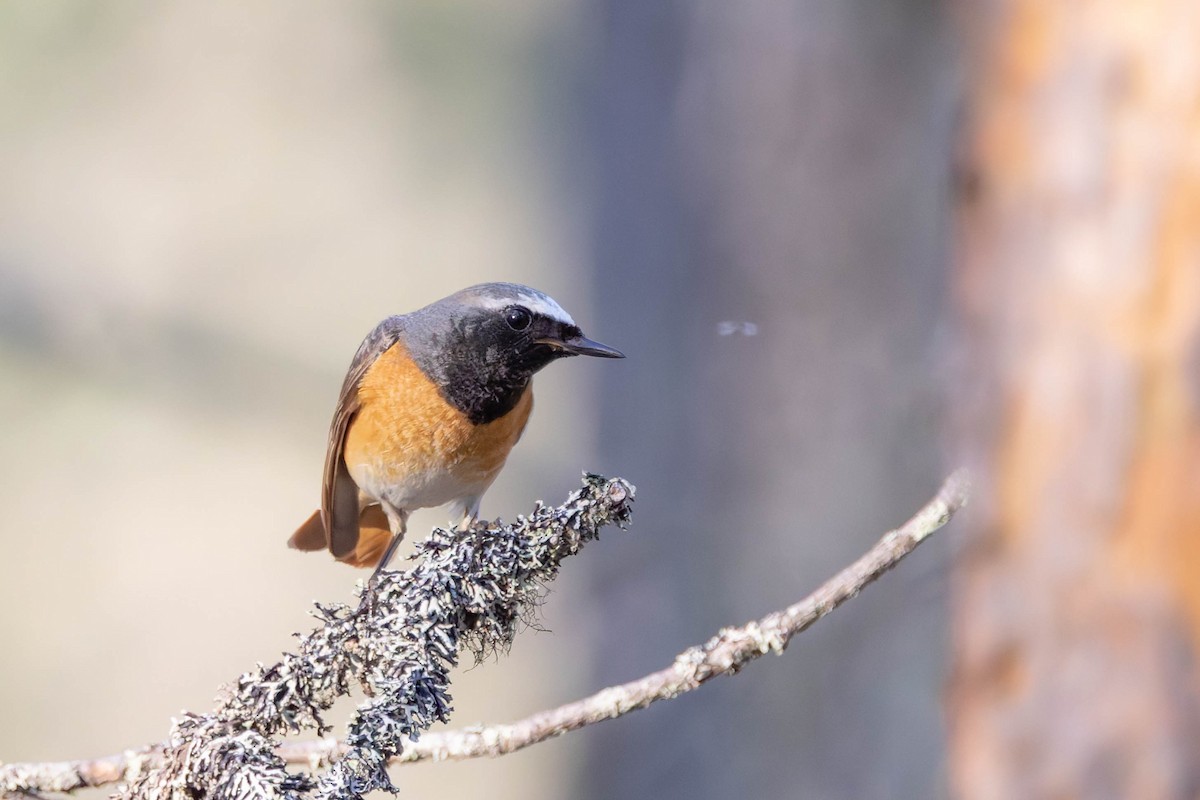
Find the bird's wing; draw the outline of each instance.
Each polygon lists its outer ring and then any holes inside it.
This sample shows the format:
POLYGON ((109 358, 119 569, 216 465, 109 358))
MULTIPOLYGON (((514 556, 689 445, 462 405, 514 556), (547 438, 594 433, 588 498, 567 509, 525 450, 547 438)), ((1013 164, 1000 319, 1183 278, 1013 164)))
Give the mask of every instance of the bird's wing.
POLYGON ((391 317, 381 323, 362 342, 351 364, 341 391, 330 428, 323 480, 321 507, 327 544, 334 557, 342 558, 355 551, 359 535, 359 499, 358 488, 351 477, 343 459, 346 434, 359 408, 358 389, 365 374, 380 356, 398 341, 403 329, 402 317, 391 317))

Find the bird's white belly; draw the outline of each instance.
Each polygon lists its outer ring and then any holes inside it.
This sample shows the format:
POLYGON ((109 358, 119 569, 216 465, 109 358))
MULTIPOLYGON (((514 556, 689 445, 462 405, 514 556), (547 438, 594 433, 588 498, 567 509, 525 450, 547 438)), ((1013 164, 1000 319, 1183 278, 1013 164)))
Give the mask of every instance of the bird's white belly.
POLYGON ((351 476, 369 502, 385 502, 396 508, 410 511, 415 509, 435 507, 481 495, 492 481, 465 481, 463 475, 444 469, 422 470, 419 474, 395 475, 381 465, 368 463, 364 464, 347 464, 351 476))

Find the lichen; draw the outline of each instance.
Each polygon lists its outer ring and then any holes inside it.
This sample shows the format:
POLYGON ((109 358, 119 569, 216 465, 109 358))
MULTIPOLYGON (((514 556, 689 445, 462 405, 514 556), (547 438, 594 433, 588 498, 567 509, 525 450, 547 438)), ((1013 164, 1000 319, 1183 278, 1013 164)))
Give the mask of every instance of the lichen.
POLYGON ((521 626, 529 622, 562 563, 609 524, 627 525, 635 488, 623 480, 585 474, 582 487, 555 509, 537 503, 533 513, 510 526, 498 521, 485 528, 459 531, 436 529, 416 547, 409 570, 382 573, 362 590, 357 607, 318 604, 314 613, 321 625, 300 639, 296 650, 270 666, 257 665, 220 694, 215 712, 203 715, 187 714, 175 721, 160 766, 139 773, 118 795, 135 798, 356 798, 378 789, 393 791, 386 764, 434 722, 447 720, 452 710, 449 675, 464 651, 478 658, 507 649, 521 626), (338 697, 349 694, 356 686, 366 695, 348 726, 345 754, 319 775, 291 772, 275 751, 280 736, 313 729, 324 736, 330 729, 322 715, 338 697))

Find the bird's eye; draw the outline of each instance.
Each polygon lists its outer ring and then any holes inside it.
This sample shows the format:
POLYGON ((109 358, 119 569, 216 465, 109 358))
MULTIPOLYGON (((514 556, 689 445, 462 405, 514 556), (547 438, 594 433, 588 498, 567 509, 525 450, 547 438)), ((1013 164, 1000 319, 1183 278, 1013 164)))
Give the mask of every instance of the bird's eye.
POLYGON ((516 331, 522 331, 528 328, 532 321, 532 315, 529 310, 521 306, 510 306, 505 311, 505 320, 509 327, 516 331))

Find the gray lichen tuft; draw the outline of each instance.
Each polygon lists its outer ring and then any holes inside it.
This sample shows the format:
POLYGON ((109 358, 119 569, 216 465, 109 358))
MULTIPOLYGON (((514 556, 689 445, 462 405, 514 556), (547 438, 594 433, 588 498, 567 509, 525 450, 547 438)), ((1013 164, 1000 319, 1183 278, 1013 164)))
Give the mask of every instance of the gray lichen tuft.
POLYGON ((225 690, 215 712, 176 719, 160 765, 141 774, 118 795, 127 798, 357 798, 376 789, 394 791, 386 770, 389 760, 436 721, 445 721, 452 710, 449 675, 464 649, 479 655, 508 647, 566 558, 610 524, 626 527, 635 488, 625 481, 586 474, 582 487, 555 509, 538 504, 532 514, 510 526, 500 522, 472 531, 436 530, 416 546, 411 570, 384 573, 363 591, 356 609, 344 605, 316 606, 321 626, 301 638, 296 652, 269 666, 259 665, 225 690), (276 737, 309 729, 329 731, 321 713, 357 685, 367 697, 354 714, 346 738, 349 751, 318 777, 290 771, 275 751, 276 737))

